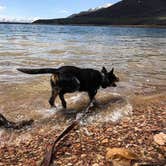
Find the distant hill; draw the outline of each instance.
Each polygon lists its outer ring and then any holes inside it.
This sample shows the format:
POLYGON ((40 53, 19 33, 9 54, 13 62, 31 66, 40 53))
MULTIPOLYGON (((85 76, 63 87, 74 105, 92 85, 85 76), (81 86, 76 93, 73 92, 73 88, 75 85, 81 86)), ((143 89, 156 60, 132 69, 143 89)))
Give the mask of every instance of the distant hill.
POLYGON ((0 20, 0 24, 32 24, 28 22, 1 22, 0 20))
POLYGON ((109 7, 105 8, 100 8, 96 10, 89 10, 78 14, 74 14, 66 18, 59 19, 39 20, 38 20, 32 23, 39 24, 65 24, 92 25, 166 25, 166 0, 123 0, 109 7))

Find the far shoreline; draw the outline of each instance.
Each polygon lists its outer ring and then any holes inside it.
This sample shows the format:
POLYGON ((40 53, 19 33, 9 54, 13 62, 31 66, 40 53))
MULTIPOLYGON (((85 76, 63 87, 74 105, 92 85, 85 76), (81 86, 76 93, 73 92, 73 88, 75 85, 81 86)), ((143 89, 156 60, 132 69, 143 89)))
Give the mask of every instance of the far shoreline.
POLYGON ((33 24, 30 22, 0 22, 0 24, 33 24))
POLYGON ((44 25, 59 26, 92 26, 103 27, 103 26, 107 27, 111 26, 109 27, 123 27, 138 28, 161 28, 165 29, 166 27, 166 25, 162 25, 148 24, 140 25, 142 24, 137 25, 129 24, 47 24, 41 23, 25 22, 0 22, 0 24, 16 24, 31 25, 44 25))

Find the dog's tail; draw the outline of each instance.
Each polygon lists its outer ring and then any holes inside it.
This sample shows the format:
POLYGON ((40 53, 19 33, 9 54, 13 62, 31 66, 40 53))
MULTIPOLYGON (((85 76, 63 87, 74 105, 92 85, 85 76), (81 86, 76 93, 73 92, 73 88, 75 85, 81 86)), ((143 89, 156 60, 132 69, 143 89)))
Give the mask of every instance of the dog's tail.
POLYGON ((58 69, 52 68, 43 68, 35 69, 21 68, 17 68, 17 70, 27 74, 51 74, 49 73, 54 74, 58 74, 58 69))

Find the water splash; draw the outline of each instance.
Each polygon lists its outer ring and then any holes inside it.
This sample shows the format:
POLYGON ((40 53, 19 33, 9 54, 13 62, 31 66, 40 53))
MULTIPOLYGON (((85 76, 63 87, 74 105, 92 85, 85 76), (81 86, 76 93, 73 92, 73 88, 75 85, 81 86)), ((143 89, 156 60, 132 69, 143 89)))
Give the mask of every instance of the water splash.
POLYGON ((44 109, 45 108, 36 110, 34 111, 39 114, 44 118, 50 117, 55 114, 59 111, 60 111, 60 107, 56 108, 44 109))

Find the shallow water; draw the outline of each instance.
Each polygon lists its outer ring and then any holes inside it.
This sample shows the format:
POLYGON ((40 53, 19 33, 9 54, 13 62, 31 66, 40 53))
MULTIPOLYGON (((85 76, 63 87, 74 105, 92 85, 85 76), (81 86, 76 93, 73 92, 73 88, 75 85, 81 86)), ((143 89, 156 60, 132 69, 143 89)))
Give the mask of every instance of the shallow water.
POLYGON ((105 26, 101 27, 91 26, 60 26, 38 25, 14 25, 0 24, 0 112, 12 120, 18 121, 19 120, 30 118, 47 123, 48 117, 57 116, 61 116, 61 121, 54 121, 54 124, 62 123, 75 118, 76 112, 73 113, 72 110, 82 110, 87 99, 85 94, 78 93, 67 95, 68 105, 71 108, 68 114, 59 114, 62 106, 57 98, 58 109, 54 110, 49 110, 48 99, 50 95, 49 76, 34 76, 21 73, 16 70, 17 67, 57 67, 63 65, 75 65, 81 67, 90 67, 100 70, 104 64, 109 71, 113 66, 115 69, 115 73, 121 78, 117 88, 108 88, 104 91, 101 90, 98 94, 99 99, 105 96, 103 101, 107 101, 106 107, 102 107, 103 112, 97 111, 102 109, 96 109, 96 114, 89 117, 88 122, 115 121, 124 116, 129 116, 132 112, 132 107, 128 99, 135 94, 144 93, 154 93, 166 90, 165 81, 166 83, 166 29, 152 28, 140 28, 118 27, 105 26), (116 96, 111 93, 117 93, 120 97, 116 103, 116 96))
POLYGON ((93 27, 89 26, 85 27, 75 26, 60 26, 38 25, 6 25, 0 24, 0 79, 1 83, 17 82, 22 81, 26 81, 28 76, 20 73, 15 70, 18 67, 45 67, 43 66, 57 67, 63 65, 76 65, 82 67, 90 67, 100 69, 104 64, 109 70, 113 65, 119 74, 120 73, 134 85, 136 84, 140 86, 144 83, 151 84, 157 84, 162 85, 165 80, 166 42, 166 29, 144 28, 110 27, 93 27))

